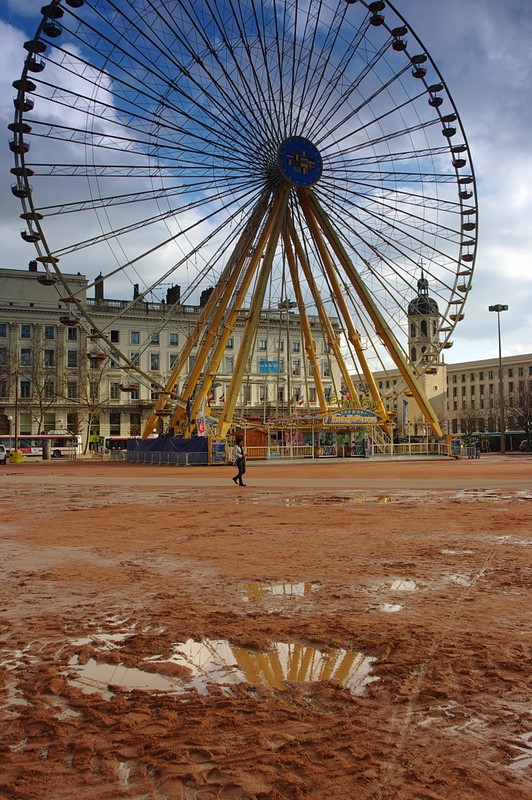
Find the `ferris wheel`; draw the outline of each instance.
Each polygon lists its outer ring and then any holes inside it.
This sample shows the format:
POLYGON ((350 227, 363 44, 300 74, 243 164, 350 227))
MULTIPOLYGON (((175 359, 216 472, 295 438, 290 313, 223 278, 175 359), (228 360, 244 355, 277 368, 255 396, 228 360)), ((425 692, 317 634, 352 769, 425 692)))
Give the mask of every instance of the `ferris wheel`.
POLYGON ((417 379, 441 360, 441 350, 452 345, 452 331, 462 318, 475 263, 477 215, 475 179, 467 140, 454 102, 436 65, 398 8, 383 0, 222 0, 191 3, 187 0, 54 0, 44 8, 34 38, 26 42, 24 68, 17 82, 11 146, 15 159, 13 193, 21 200, 26 228, 20 235, 35 246, 44 271, 38 279, 56 284, 67 313, 142 382, 159 385, 159 398, 143 434, 147 435, 165 414, 174 430, 198 410, 220 373, 223 354, 237 324, 244 326, 218 425, 224 436, 232 422, 239 393, 257 355, 257 333, 265 318, 298 315, 302 349, 320 410, 328 409, 314 338, 318 327, 340 377, 336 393, 360 400, 356 387, 362 381, 382 422, 389 416, 373 374, 377 369, 396 369, 436 433, 440 425, 417 379), (207 294, 170 375, 154 376, 110 341, 108 321, 103 327, 79 294, 79 284, 68 276, 86 274, 89 289, 102 281, 115 297, 134 297, 116 310, 117 319, 143 300, 163 300, 169 283, 183 287, 178 304, 167 303, 161 325, 171 325, 181 306, 207 294), (440 314, 439 334, 420 366, 409 359, 407 309, 422 273, 440 314))

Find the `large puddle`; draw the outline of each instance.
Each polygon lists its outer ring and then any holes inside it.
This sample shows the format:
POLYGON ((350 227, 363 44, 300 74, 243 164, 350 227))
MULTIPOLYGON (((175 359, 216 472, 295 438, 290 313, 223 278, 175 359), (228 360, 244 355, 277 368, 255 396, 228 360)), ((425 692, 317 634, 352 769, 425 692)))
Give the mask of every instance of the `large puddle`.
POLYGON ((348 503, 355 504, 382 504, 390 502, 393 499, 387 495, 381 495, 369 494, 365 492, 356 492, 348 495, 332 495, 318 494, 285 498, 285 505, 289 507, 309 505, 324 505, 348 503))
POLYGON ((361 653, 344 649, 322 650, 299 643, 276 642, 267 652, 235 645, 226 640, 205 639, 199 642, 190 639, 183 643, 176 644, 170 659, 153 656, 145 660, 152 670, 170 664, 183 668, 183 677, 175 677, 153 671, 108 664, 91 659, 84 664, 79 664, 75 655, 69 663, 69 682, 80 687, 85 692, 98 692, 108 698, 112 696, 114 685, 123 689, 180 694, 193 690, 205 696, 213 686, 225 687, 230 692, 230 685, 241 684, 261 685, 281 690, 286 689, 288 683, 331 681, 346 687, 355 695, 362 693, 367 684, 379 679, 371 674, 374 658, 361 653))

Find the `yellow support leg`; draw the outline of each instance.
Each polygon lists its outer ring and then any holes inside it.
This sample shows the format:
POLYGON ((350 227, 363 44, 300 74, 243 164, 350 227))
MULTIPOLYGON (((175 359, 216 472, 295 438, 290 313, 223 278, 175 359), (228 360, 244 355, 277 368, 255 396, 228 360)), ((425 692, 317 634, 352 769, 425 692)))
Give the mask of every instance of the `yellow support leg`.
POLYGON ((389 328, 373 299, 369 291, 357 271, 335 231, 327 215, 320 205, 314 193, 307 189, 298 190, 302 204, 304 203, 307 210, 315 218, 351 282, 374 325, 376 333, 381 339, 412 393, 422 413, 429 422, 434 433, 437 437, 443 437, 440 424, 424 392, 418 384, 414 374, 392 332, 389 328))

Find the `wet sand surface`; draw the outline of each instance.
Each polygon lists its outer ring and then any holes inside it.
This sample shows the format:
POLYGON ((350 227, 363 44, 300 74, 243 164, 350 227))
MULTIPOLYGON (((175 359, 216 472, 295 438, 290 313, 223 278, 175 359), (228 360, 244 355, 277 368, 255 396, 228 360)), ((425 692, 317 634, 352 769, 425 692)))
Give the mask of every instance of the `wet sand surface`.
POLYGON ((346 462, 264 465, 250 463, 243 490, 232 485, 233 467, 177 468, 94 462, 43 462, 0 466, 0 556, 3 564, 0 592, 0 798, 7 800, 266 800, 354 800, 532 799, 531 609, 532 537, 532 455, 524 454, 456 461, 346 462))

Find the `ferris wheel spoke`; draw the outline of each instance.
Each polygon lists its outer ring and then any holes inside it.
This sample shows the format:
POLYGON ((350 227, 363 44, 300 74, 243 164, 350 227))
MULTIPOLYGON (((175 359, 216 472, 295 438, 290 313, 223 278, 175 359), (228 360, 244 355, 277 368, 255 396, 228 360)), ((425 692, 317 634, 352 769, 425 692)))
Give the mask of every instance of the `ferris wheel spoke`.
MULTIPOLYGON (((150 103, 158 102, 168 112, 195 124, 199 131, 205 131, 217 136, 222 140, 238 121, 237 115, 233 113, 234 103, 222 103, 218 97, 211 96, 204 86, 199 94, 195 85, 197 97, 185 91, 182 85, 171 79, 164 73, 158 73, 152 67, 151 63, 133 58, 127 49, 119 47, 120 55, 131 61, 131 69, 126 71, 116 58, 107 57, 105 70, 102 66, 99 72, 99 82, 106 82, 106 91, 110 91, 107 84, 112 87, 111 92, 126 104, 131 102, 127 93, 133 93, 137 104, 142 97, 148 108, 150 103), (170 100, 170 92, 180 97, 187 105, 178 105, 170 100), (141 69, 143 81, 139 78, 134 82, 133 68, 141 69), (216 107, 213 109, 199 101, 207 99, 216 107), (222 119, 231 122, 229 126, 220 124, 222 119), (117 68, 117 72, 112 74, 108 70, 113 66, 117 68), (166 89, 166 95, 159 90, 162 83, 166 89), (152 89, 148 77, 152 79, 153 85, 152 89), (118 91, 121 86, 124 92, 118 91)), ((186 74, 189 81, 194 82, 187 67, 173 63, 173 67, 186 74)), ((59 66, 68 71, 74 71, 72 67, 67 67, 64 60, 59 66)), ((198 136, 197 131, 186 128, 187 135, 198 136)), ((95 45, 88 41, 82 40, 84 44, 96 50, 95 45)), ((64 59, 72 59, 71 54, 67 51, 63 51, 64 59)), ((108 37, 103 37, 108 45, 113 44, 108 37)), ((78 58, 88 69, 89 63, 78 58)))
MULTIPOLYGON (((218 53, 213 49, 213 57, 219 62, 225 79, 233 90, 233 97, 229 99, 232 106, 236 104, 248 114, 234 126, 239 135, 246 139, 249 135, 249 129, 256 125, 256 130, 263 130, 270 136, 274 136, 275 128, 273 122, 273 115, 263 88, 263 76, 259 75, 258 66, 253 55, 253 49, 247 35, 245 24, 239 4, 230 3, 235 30, 227 31, 224 26, 223 13, 225 9, 223 4, 205 2, 211 14, 213 23, 226 48, 229 62, 224 66, 218 53)), ((187 14, 194 14, 194 20, 200 30, 204 22, 196 9, 191 9, 187 14)), ((207 47, 212 48, 211 43, 207 42, 207 47)), ((239 141, 234 143, 238 149, 239 141)))
MULTIPOLYGON (((246 109, 249 118, 253 119, 258 124, 264 121, 264 116, 257 116, 256 111, 249 101, 250 94, 248 85, 244 82, 241 87, 232 77, 231 73, 213 46, 208 36, 203 32, 201 19, 193 14, 196 9, 185 4, 181 4, 181 8, 186 17, 195 23, 197 33, 201 36, 203 44, 213 61, 219 68, 221 76, 227 84, 227 90, 220 79, 216 80, 202 61, 197 59, 197 55, 180 34, 178 27, 174 23, 170 25, 165 21, 169 30, 175 38, 188 53, 189 57, 201 70, 198 77, 192 78, 190 70, 181 65, 181 69, 186 69, 187 77, 193 82, 202 97, 205 90, 205 81, 211 83, 215 91, 207 92, 207 98, 226 114, 228 108, 232 110, 237 102, 240 108, 246 109), (204 82, 200 81, 203 76, 204 82)), ((149 2, 150 8, 162 19, 160 11, 153 3, 149 2)), ((225 38, 225 43, 229 44, 224 32, 218 25, 218 30, 225 38)), ((238 124, 240 119, 237 115, 233 115, 233 122, 238 124)), ((231 64, 238 69, 239 63, 233 59, 231 64)), ((212 12, 216 11, 215 6, 207 4, 212 12)), ((243 74, 239 69, 239 74, 242 82, 243 74)), ((240 131, 241 136, 245 136, 245 131, 240 131)), ((227 52, 232 52, 230 47, 227 52)))
MULTIPOLYGON (((410 150, 381 152, 375 154, 358 156, 351 156, 351 151, 344 148, 343 153, 345 158, 349 157, 349 167, 345 167, 347 172, 352 172, 362 167, 374 164, 379 166, 386 163, 401 164, 405 161, 412 160, 418 160, 422 163, 424 159, 433 159, 448 154, 448 146, 428 146, 423 148, 419 147, 410 150)), ((455 180, 455 174, 441 173, 438 176, 432 173, 427 174, 447 180, 455 180)), ((328 162, 334 167, 341 165, 342 161, 331 156, 328 162)))
MULTIPOLYGON (((76 252, 86 247, 92 246, 99 241, 106 241, 109 237, 117 238, 124 234, 143 226, 148 226, 157 221, 163 221, 181 211, 189 213, 196 208, 200 209, 204 207, 199 199, 192 203, 186 203, 180 207, 173 207, 171 212, 167 212, 159 215, 157 219, 150 219, 141 221, 137 219, 130 227, 119 230, 108 231, 95 238, 81 242, 77 242, 60 250, 56 251, 56 255, 61 257, 71 252, 76 252)), ((91 201, 86 203, 84 208, 77 208, 75 204, 71 204, 70 207, 61 207, 56 211, 52 209, 41 208, 40 211, 45 212, 47 216, 52 217, 56 215, 70 213, 78 213, 82 211, 101 208, 104 209, 108 207, 106 203, 91 201)), ((186 238, 187 235, 194 226, 187 228, 181 228, 177 233, 173 233, 171 237, 171 241, 176 241, 178 237, 182 236, 186 238)), ((204 224, 209 218, 202 217, 196 224, 204 224)), ((165 246, 169 240, 167 240, 160 246, 165 246)), ((237 209, 236 214, 240 214, 240 209, 237 209)), ((250 195, 246 194, 246 202, 250 195)))
POLYGON ((386 182, 384 173, 382 183, 377 183, 378 173, 371 173, 370 180, 362 180, 360 171, 355 171, 350 181, 350 189, 339 198, 334 183, 324 182, 323 189, 331 199, 336 197, 338 202, 347 202, 359 208, 381 207, 384 211, 392 211, 397 207, 407 209, 414 208, 438 210, 461 215, 463 207, 459 202, 447 196, 405 189, 408 184, 420 185, 422 190, 425 184, 437 188, 444 184, 455 184, 455 179, 442 175, 440 180, 434 180, 430 174, 408 173, 397 173, 393 175, 388 175, 386 182))
MULTIPOLYGON (((419 254, 423 247, 423 242, 410 236, 405 238, 403 230, 393 230, 387 236, 381 232, 376 238, 372 237, 373 230, 371 226, 360 220, 356 220, 357 224, 356 228, 357 236, 360 246, 353 244, 353 238, 345 242, 347 246, 352 248, 361 264, 365 264, 365 268, 379 288, 379 293, 388 297, 388 304, 395 304, 395 294, 398 285, 404 285, 406 291, 413 291, 416 279, 415 274, 419 269, 419 254), (386 273, 381 265, 378 271, 373 267, 364 252, 371 252, 374 258, 378 258, 378 263, 386 266, 386 273), (366 237, 360 233, 361 228, 366 230, 366 237), (400 259, 401 269, 397 265, 396 258, 400 259)), ((431 261, 425 263, 424 268, 425 273, 434 280, 433 292, 438 296, 443 290, 450 291, 452 287, 444 280, 445 265, 436 273, 431 267, 435 255, 439 255, 445 260, 448 255, 442 251, 438 254, 435 250, 431 261)), ((356 229, 348 224, 347 229, 353 233, 356 229)), ((333 213, 332 220, 336 218, 333 213)))
MULTIPOLYGON (((366 107, 388 88, 388 84, 391 84, 403 74, 408 67, 395 74, 385 85, 381 85, 362 102, 353 108, 350 104, 353 95, 359 95, 365 78, 371 75, 381 59, 383 59, 387 51, 387 44, 380 48, 354 79, 350 81, 345 91, 340 94, 332 106, 329 91, 328 95, 325 90, 321 104, 317 104, 316 115, 318 120, 326 118, 334 121, 334 127, 339 128, 346 124, 353 118, 357 118, 361 111, 366 107), (336 121, 336 114, 345 106, 349 109, 349 113, 342 119, 336 121)), ((324 137, 315 141, 317 145, 321 144, 324 137)), ((355 47, 359 45, 360 41, 355 44, 355 47)))
MULTIPOLYGON (((66 246, 55 251, 56 257, 63 257, 67 254, 89 248, 103 241, 115 240, 127 234, 151 225, 157 221, 163 221, 174 216, 174 209, 152 217, 143 219, 137 219, 133 222, 116 229, 105 231, 98 235, 66 246)), ((196 228, 200 228, 208 221, 217 217, 220 209, 214 208, 186 226, 173 233, 150 249, 136 256, 134 260, 128 261, 129 265, 137 261, 175 241, 178 237, 185 236, 196 228)), ((233 217, 241 214, 242 204, 246 206, 255 199, 258 193, 248 191, 238 199, 242 202, 236 208, 232 215, 228 215, 218 227, 203 240, 205 245, 217 233, 227 225, 233 217)))
MULTIPOLYGON (((283 31, 287 29, 288 22, 287 11, 287 6, 285 5, 281 12, 283 16, 280 21, 276 8, 273 14, 275 34, 274 38, 277 60, 277 72, 279 76, 279 98, 280 110, 282 117, 282 129, 285 135, 290 131, 289 110, 290 106, 287 100, 288 94, 288 87, 285 87, 285 77, 287 66, 290 68, 290 54, 285 52, 283 44, 283 31)), ((264 6, 262 6, 262 12, 264 15, 264 6)), ((294 81, 290 81, 291 86, 294 81)))
MULTIPOLYGON (((431 119, 422 121, 394 130, 383 132, 381 124, 384 120, 395 114, 400 110, 410 105, 412 101, 408 100, 402 104, 370 120, 366 123, 336 139, 334 143, 336 147, 342 142, 354 138, 364 132, 368 132, 374 126, 379 126, 379 133, 371 138, 361 142, 357 145, 350 145, 349 150, 342 150, 338 151, 340 155, 344 155, 348 152, 356 152, 382 143, 383 142, 389 143, 395 139, 399 139, 409 136, 420 131, 426 131, 441 123, 438 117, 431 119)), ((323 149, 326 151, 332 144, 326 144, 323 149)))
MULTIPOLYGON (((351 233, 356 235, 359 242, 363 245, 383 262, 387 264, 388 268, 402 280, 404 279, 404 261, 401 262, 401 268, 395 265, 392 254, 409 263, 414 271, 419 267, 419 254, 424 245, 423 238, 418 235, 419 228, 412 222, 408 225, 401 225, 391 222, 385 227, 377 226, 373 223, 382 221, 381 217, 374 217, 368 221, 351 214, 349 219, 353 220, 345 225, 351 233), (361 233, 366 230, 366 237, 361 233)), ((433 256, 439 255, 443 260, 448 257, 445 251, 433 247, 433 256)), ((438 283, 449 289, 451 288, 442 283, 442 276, 438 276, 438 283)), ((362 253, 358 253, 362 262, 367 262, 362 253)), ((341 219, 338 213, 332 212, 333 218, 341 219)))
POLYGON ((304 27, 300 41, 296 41, 297 33, 294 29, 294 48, 299 54, 301 66, 301 77, 299 73, 299 66, 295 76, 299 90, 296 96, 297 113, 295 117, 295 129, 306 130, 308 124, 309 114, 304 112, 306 107, 310 107, 313 102, 312 97, 308 102, 309 86, 312 80, 314 61, 312 55, 318 34, 323 4, 320 0, 316 10, 310 8, 306 10, 304 27))
MULTIPOLYGON (((407 215, 408 223, 399 224, 390 220, 390 216, 373 214, 366 208, 360 209, 358 217, 353 210, 346 216, 344 207, 340 209, 336 204, 328 204, 327 207, 332 219, 338 223, 343 219, 345 227, 351 237, 345 244, 350 247, 358 240, 368 252, 379 258, 395 276, 404 281, 404 263, 410 263, 413 272, 419 265, 419 253, 423 246, 423 239, 419 234, 421 218, 415 217, 411 219, 411 215, 407 215), (396 266, 393 258, 399 258, 400 267, 396 266)), ((445 251, 434 246, 432 251, 443 259, 449 258, 445 251)), ((358 258, 369 267, 369 262, 362 252, 358 251, 358 258)), ((438 284, 449 290, 450 286, 445 284, 439 275, 438 284)), ((382 282, 382 287, 386 290, 386 284, 382 282)), ((440 235, 440 240, 444 238, 440 235)))
MULTIPOLYGON (((173 198, 189 195, 191 191, 190 187, 181 185, 166 186, 155 189, 147 189, 130 193, 118 194, 81 199, 76 201, 66 202, 44 206, 35 206, 36 210, 48 216, 53 216, 61 214, 81 212, 100 208, 148 202, 154 200, 173 198)), ((174 213, 197 207, 202 207, 203 203, 202 199, 195 198, 194 200, 187 199, 182 205, 174 206, 174 213)), ((212 187, 212 179, 206 177, 203 182, 203 188, 212 187)), ((194 180, 194 191, 202 187, 202 183, 198 180, 194 180)))
MULTIPOLYGON (((270 48, 266 40, 266 36, 271 36, 269 29, 269 25, 271 25, 271 17, 261 25, 260 19, 257 10, 256 0, 252 0, 250 7, 250 19, 252 19, 255 27, 253 32, 257 38, 260 54, 262 58, 262 62, 266 68, 262 80, 266 82, 266 107, 274 122, 273 128, 278 131, 282 129, 282 123, 280 114, 281 110, 281 98, 277 93, 274 86, 270 67, 272 60, 270 53, 270 48)), ((235 4, 235 0, 229 0, 230 5, 234 8, 235 4)), ((264 14, 265 4, 261 4, 261 13, 264 14)), ((279 83, 279 89, 281 89, 282 81, 282 77, 279 83)), ((273 16, 275 16, 275 6, 273 9, 273 16)), ((242 31, 246 30, 244 25, 242 31)), ((240 3, 236 2, 240 7, 240 3)))
MULTIPOLYGON (((207 136, 207 129, 202 133, 178 126, 170 120, 160 119, 159 146, 163 152, 170 149, 182 157, 185 153, 209 154, 214 138, 207 136), (187 135, 187 144, 178 144, 174 138, 176 134, 187 135), (198 142, 192 148, 191 142, 198 142)), ((93 122, 102 120, 108 115, 113 116, 117 113, 125 114, 125 110, 120 107, 71 91, 59 94, 52 85, 43 82, 41 86, 48 87, 54 94, 54 102, 68 110, 76 109, 85 114, 87 119, 93 122)), ((138 113, 133 115, 128 111, 127 116, 138 124, 126 123, 125 115, 121 121, 112 118, 111 123, 116 130, 105 135, 112 141, 126 140, 130 142, 132 147, 138 148, 137 152, 145 155, 153 146, 152 137, 142 141, 139 137, 146 137, 147 133, 146 128, 141 123, 147 121, 147 117, 138 113), (131 131, 136 136, 125 136, 124 131, 131 131)), ((71 131, 69 140, 87 144, 93 137, 104 136, 104 131, 96 131, 92 128, 83 128, 38 121, 32 123, 46 129, 41 135, 35 131, 34 135, 52 136, 52 131, 57 131, 56 138, 61 138, 60 134, 62 130, 71 131), (86 143, 84 137, 88 137, 86 143)), ((233 145, 235 141, 226 137, 228 145, 233 145)), ((211 134, 217 133, 211 129, 211 134)))
MULTIPOLYGON (((179 262, 173 265, 163 274, 157 277, 150 283, 146 284, 144 288, 132 302, 122 308, 117 314, 116 319, 124 315, 140 300, 154 292, 158 286, 173 274, 175 270, 184 264, 197 253, 201 253, 203 248, 209 243, 209 236, 183 255, 179 262)), ((189 287, 188 294, 192 293, 206 275, 213 272, 214 266, 222 257, 225 252, 231 247, 238 234, 233 229, 212 256, 211 260, 199 272, 189 287)), ((100 275, 97 279, 108 280, 128 268, 137 269, 137 264, 152 253, 143 253, 133 260, 122 265, 104 275, 100 275)), ((188 292, 184 292, 183 301, 186 302, 188 292)), ((143 282, 143 276, 136 272, 138 278, 143 282)), ((92 288, 90 283, 87 288, 92 288)))
MULTIPOLYGON (((315 19, 312 37, 307 45, 304 41, 300 48, 306 63, 298 120, 298 125, 303 130, 308 130, 308 138, 313 138, 314 134, 310 120, 312 115, 315 119, 320 118, 324 106, 330 102, 330 81, 327 77, 327 73, 334 69, 338 82, 343 79, 342 65, 332 68, 331 64, 336 43, 340 34, 341 24, 336 17, 330 18, 329 22, 323 20, 324 4, 320 2, 314 14, 315 19), (319 32, 323 40, 319 50, 314 51, 319 32), (305 107, 307 111, 303 114, 305 107)), ((309 7, 308 14, 309 21, 314 17, 309 7)), ((346 13, 340 14, 340 20, 346 13)))

